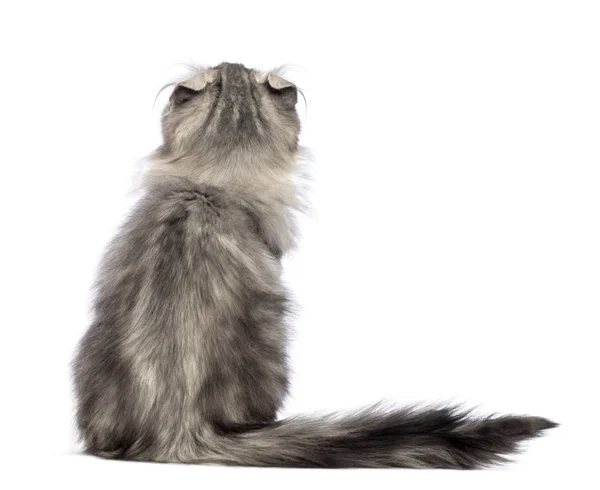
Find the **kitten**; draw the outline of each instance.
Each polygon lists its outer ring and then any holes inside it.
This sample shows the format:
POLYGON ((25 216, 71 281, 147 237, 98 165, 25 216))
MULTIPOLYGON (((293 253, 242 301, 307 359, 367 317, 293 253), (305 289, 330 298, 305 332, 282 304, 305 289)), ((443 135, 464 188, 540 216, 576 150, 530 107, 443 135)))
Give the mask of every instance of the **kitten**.
POLYGON ((477 468, 504 461, 506 455, 517 451, 518 443, 557 425, 544 418, 525 416, 472 417, 468 411, 446 407, 393 409, 369 408, 351 415, 277 420, 276 415, 288 391, 285 318, 290 305, 280 279, 280 259, 293 245, 293 224, 290 212, 298 203, 295 181, 300 125, 296 110, 297 88, 273 72, 265 75, 238 64, 223 63, 215 68, 199 70, 174 88, 162 120, 164 143, 155 153, 145 179, 145 194, 106 251, 97 279, 93 322, 82 340, 73 366, 77 401, 77 424, 87 452, 103 457, 149 461, 291 467, 477 468))

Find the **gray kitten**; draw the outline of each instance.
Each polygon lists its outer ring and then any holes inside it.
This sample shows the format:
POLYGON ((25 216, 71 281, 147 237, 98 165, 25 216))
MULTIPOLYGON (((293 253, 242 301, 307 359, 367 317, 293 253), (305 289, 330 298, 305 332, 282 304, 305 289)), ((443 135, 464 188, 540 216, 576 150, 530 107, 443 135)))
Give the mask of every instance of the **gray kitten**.
POLYGON ((199 70, 175 87, 163 116, 164 144, 156 151, 146 177, 144 195, 107 250, 97 278, 93 322, 82 340, 73 367, 78 406, 77 424, 87 452, 103 457, 148 461, 294 467, 478 468, 506 460, 504 456, 518 450, 518 443, 557 425, 544 418, 525 416, 474 417, 467 411, 449 407, 386 409, 374 407, 349 415, 279 420, 275 419, 288 390, 285 319, 290 305, 280 279, 280 259, 293 245, 293 225, 289 211, 299 204, 295 182, 300 124, 296 111, 297 88, 273 72, 265 75, 238 64, 224 63, 214 68, 199 70))

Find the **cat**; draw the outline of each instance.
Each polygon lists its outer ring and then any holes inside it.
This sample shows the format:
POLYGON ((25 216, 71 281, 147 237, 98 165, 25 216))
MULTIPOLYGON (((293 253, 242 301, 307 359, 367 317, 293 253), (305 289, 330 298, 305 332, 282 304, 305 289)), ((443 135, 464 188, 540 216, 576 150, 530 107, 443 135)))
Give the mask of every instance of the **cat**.
POLYGON ((76 423, 87 453, 107 458, 147 461, 285 467, 377 467, 474 469, 504 462, 522 441, 558 425, 545 418, 529 416, 476 416, 459 407, 368 408, 346 415, 276 419, 289 388, 289 374, 286 356, 286 321, 291 305, 281 281, 281 259, 294 245, 293 212, 299 203, 296 181, 300 121, 296 109, 298 89, 277 72, 261 73, 238 64, 224 63, 212 68, 199 69, 175 86, 162 116, 163 143, 153 154, 144 181, 144 194, 106 251, 95 283, 94 320, 81 341, 72 366, 77 403, 76 423))

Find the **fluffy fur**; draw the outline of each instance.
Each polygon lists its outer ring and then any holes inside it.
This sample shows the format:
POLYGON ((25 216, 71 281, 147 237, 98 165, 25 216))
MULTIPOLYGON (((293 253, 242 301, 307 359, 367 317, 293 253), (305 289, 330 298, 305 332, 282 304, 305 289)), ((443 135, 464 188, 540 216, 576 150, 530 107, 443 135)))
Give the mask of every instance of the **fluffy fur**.
POLYGON ((277 413, 288 391, 285 318, 290 304, 280 280, 280 259, 293 245, 293 224, 290 211, 299 204, 295 182, 300 125, 296 111, 297 88, 275 73, 263 74, 236 64, 224 63, 214 68, 198 70, 175 87, 163 116, 164 144, 155 152, 145 179, 144 195, 107 250, 96 281, 93 323, 83 338, 73 366, 78 407, 76 420, 86 451, 102 457, 169 462, 298 467, 476 468, 504 461, 505 455, 515 452, 520 441, 533 437, 556 424, 543 418, 522 416, 475 417, 456 408, 367 409, 351 415, 277 420, 277 413))

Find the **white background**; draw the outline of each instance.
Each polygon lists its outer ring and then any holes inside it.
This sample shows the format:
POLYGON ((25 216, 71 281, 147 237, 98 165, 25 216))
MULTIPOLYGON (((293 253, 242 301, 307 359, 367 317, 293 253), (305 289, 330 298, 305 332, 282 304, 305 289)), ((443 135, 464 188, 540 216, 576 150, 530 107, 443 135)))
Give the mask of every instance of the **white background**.
POLYGON ((595 335, 600 319, 600 18, 598 2, 562 1, 252 2, 5 2, 0 13, 1 230, 1 285, 2 464, 1 479, 18 478, 3 489, 41 485, 59 488, 262 488, 353 487, 426 488, 535 488, 563 482, 589 488, 597 477, 588 472, 597 461, 598 346, 595 335), (303 234, 299 249, 286 260, 286 280, 300 307, 291 354, 294 371, 292 395, 284 413, 355 408, 384 398, 395 403, 460 401, 486 412, 532 413, 556 419, 562 426, 528 445, 529 450, 507 469, 485 472, 268 470, 110 462, 76 454, 68 362, 88 323, 89 289, 103 249, 128 208, 142 158, 160 144, 159 117, 168 92, 152 102, 159 88, 183 71, 182 63, 216 64, 225 59, 265 70, 290 62, 290 76, 305 90, 308 106, 298 105, 304 124, 303 143, 313 150, 311 212, 300 220, 303 234))

